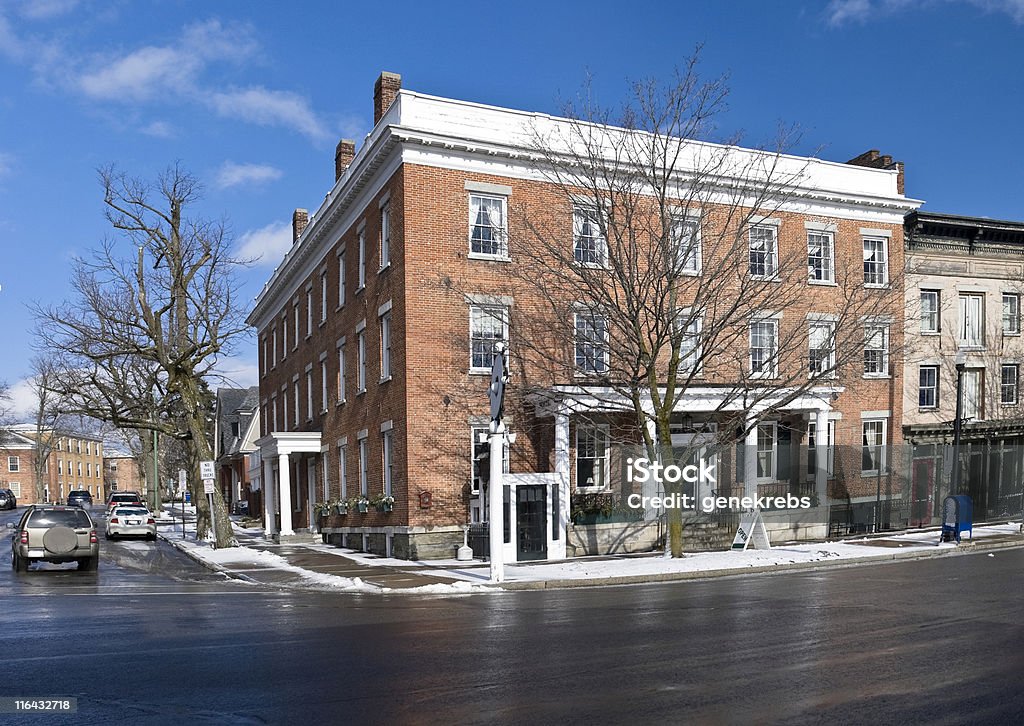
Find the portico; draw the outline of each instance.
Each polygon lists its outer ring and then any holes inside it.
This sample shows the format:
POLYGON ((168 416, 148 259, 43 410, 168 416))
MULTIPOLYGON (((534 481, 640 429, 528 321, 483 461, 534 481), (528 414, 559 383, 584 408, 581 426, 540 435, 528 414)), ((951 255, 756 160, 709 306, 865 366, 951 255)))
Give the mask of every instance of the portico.
POLYGON ((265 534, 267 538, 289 537, 295 534, 294 512, 306 511, 308 524, 310 515, 308 503, 312 498, 311 488, 315 479, 308 472, 314 471, 321 453, 321 431, 304 431, 300 432, 273 432, 257 441, 262 463, 262 481, 264 485, 264 510, 265 534), (297 472, 299 460, 306 460, 307 477, 304 486, 298 476, 293 482, 293 467, 297 472), (293 485, 296 491, 293 497, 293 485))

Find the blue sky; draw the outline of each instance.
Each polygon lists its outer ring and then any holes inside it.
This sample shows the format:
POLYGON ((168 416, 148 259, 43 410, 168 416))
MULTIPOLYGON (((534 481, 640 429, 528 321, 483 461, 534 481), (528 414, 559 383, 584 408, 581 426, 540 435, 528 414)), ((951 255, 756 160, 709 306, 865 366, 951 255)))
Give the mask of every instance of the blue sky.
MULTIPOLYGON (((4 334, 0 378, 14 385, 21 403, 32 343, 29 301, 58 302, 68 293, 69 262, 107 236, 96 169, 113 162, 132 175, 149 177, 176 160, 204 181, 205 195, 199 213, 228 221, 240 250, 265 256, 243 279, 245 297, 253 299, 290 242, 290 215, 295 206, 315 210, 333 182, 333 148, 339 137, 361 139, 372 127, 372 84, 382 69, 402 74, 403 86, 421 92, 555 114, 590 73, 600 102, 613 106, 624 97, 630 79, 667 76, 700 43, 704 44, 702 69, 707 76, 730 75, 729 111, 720 119, 723 132, 743 131, 746 143, 769 142, 780 122, 801 126, 803 142, 795 151, 842 162, 872 147, 906 162, 907 195, 927 201, 924 209, 1024 221, 1024 72, 1024 0, 839 0, 772 2, 533 2, 502 4, 392 0, 387 3, 311 2, 277 3, 164 1, 0 0, 0 321, 4 334)), ((248 343, 226 366, 243 386, 255 382, 255 348, 248 343)))

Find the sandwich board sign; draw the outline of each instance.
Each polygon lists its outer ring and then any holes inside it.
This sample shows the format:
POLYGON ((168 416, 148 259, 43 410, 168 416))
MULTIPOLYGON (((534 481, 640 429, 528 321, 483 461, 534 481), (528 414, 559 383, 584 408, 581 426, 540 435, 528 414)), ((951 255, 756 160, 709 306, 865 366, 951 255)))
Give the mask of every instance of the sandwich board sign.
POLYGON ((756 549, 770 549, 771 547, 767 532, 759 510, 755 509, 753 511, 742 513, 738 529, 731 547, 732 550, 745 551, 751 544, 756 549))

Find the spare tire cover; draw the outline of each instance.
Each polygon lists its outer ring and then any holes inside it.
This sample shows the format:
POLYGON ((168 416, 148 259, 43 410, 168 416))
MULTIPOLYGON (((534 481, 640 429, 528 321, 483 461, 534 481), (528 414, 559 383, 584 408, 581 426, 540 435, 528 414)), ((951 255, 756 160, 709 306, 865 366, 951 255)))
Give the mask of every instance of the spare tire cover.
POLYGON ((44 535, 43 542, 45 549, 50 552, 56 554, 65 554, 75 549, 77 545, 77 536, 73 529, 61 526, 49 529, 44 535))

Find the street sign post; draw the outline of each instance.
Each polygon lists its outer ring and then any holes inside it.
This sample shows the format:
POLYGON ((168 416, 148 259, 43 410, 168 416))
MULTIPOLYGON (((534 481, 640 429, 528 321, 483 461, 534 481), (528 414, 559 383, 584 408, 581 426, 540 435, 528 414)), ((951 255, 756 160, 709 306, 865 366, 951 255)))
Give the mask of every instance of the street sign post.
POLYGON ((200 477, 203 481, 204 491, 208 498, 210 523, 214 534, 214 548, 216 548, 216 519, 213 500, 214 496, 215 461, 210 460, 205 460, 200 462, 200 477))
POLYGON ((501 342, 495 346, 495 352, 491 372, 491 382, 487 392, 490 401, 489 478, 488 484, 489 532, 489 553, 491 582, 502 583, 504 574, 503 567, 504 524, 503 509, 503 450, 506 431, 502 418, 505 389, 508 378, 507 371, 506 348, 501 342))

